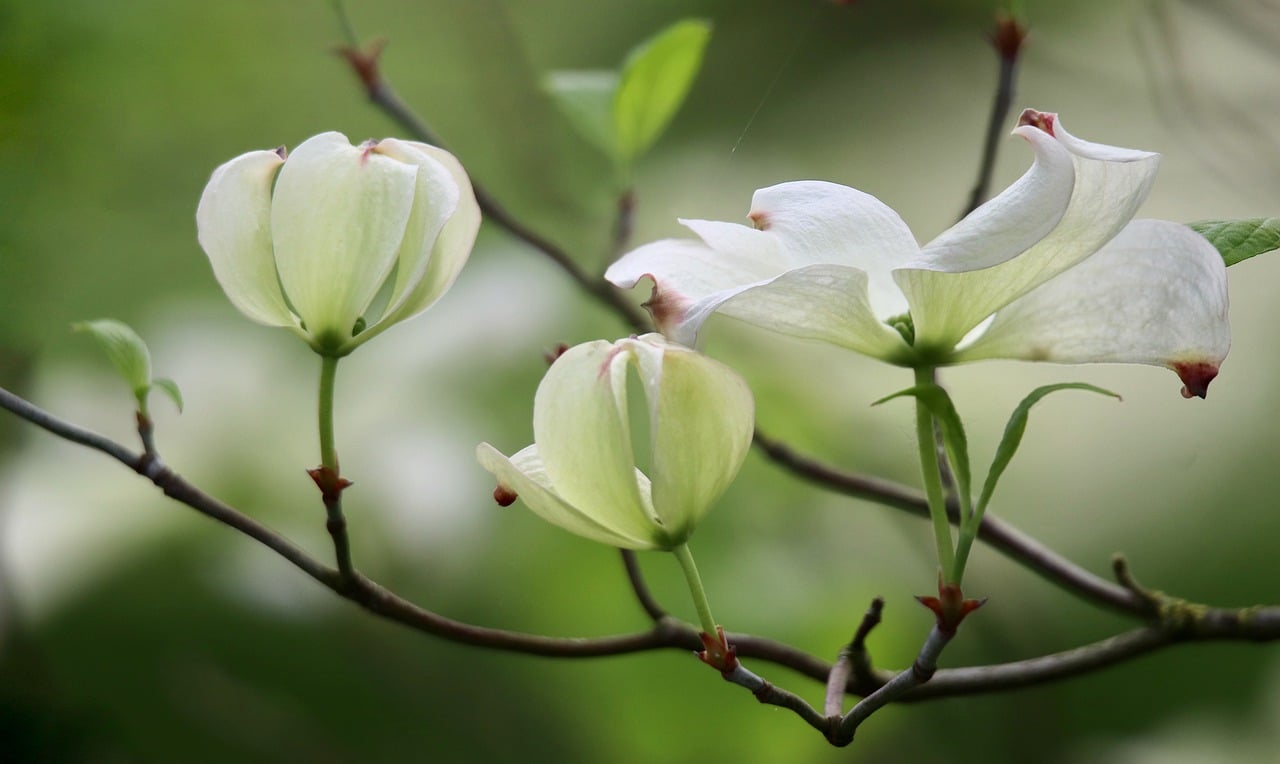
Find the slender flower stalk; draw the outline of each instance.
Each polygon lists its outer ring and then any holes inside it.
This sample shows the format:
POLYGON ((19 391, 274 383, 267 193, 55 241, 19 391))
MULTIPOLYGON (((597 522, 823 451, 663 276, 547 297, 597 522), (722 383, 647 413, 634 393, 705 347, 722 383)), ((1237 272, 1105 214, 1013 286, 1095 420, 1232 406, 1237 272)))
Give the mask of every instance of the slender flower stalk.
POLYGON ((321 465, 337 474, 340 472, 335 442, 334 407, 337 367, 339 358, 331 356, 322 356, 322 362, 318 401, 319 440, 321 456, 321 465))
POLYGON ((711 612, 710 605, 693 557, 688 545, 684 543, 671 550, 680 564, 690 591, 703 632, 710 635, 716 634, 718 625, 711 612))
MULTIPOLYGON (((950 525, 947 515, 945 498, 938 455, 933 416, 924 400, 917 397, 915 402, 916 414, 916 436, 923 480, 934 534, 940 568, 949 582, 958 583, 958 573, 955 569, 955 560, 950 525)), ((916 385, 932 384, 932 368, 924 367, 915 370, 916 385)))

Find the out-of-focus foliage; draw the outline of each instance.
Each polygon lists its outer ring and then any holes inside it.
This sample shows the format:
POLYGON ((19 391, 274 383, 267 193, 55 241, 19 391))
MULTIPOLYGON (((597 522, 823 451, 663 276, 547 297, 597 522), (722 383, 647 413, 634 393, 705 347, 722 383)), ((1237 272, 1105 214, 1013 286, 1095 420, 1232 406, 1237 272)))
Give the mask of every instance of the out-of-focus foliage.
MULTIPOLYGON (((19 761, 656 761, 1094 761, 1160 745, 1176 720, 1243 718, 1244 751, 1276 749, 1275 722, 1262 710, 1274 647, 1194 644, 1070 682, 1026 691, 886 709, 861 730, 852 751, 835 751, 788 713, 765 708, 681 652, 564 663, 461 648, 379 622, 320 590, 265 550, 175 504, 105 458, 0 418, 0 758, 19 761)), ((61 415, 130 442, 133 419, 105 365, 67 325, 98 315, 127 320, 148 342, 155 365, 183 385, 186 412, 154 411, 165 463, 327 559, 323 511, 303 470, 315 464, 315 358, 286 335, 247 323, 224 299, 195 240, 194 207, 213 167, 238 154, 337 129, 357 140, 401 133, 368 104, 334 49, 342 35, 327 3, 3 2, 0 18, 0 380, 61 415)), ((637 164, 635 242, 679 234, 676 216, 731 220, 746 214, 754 188, 805 177, 844 182, 883 198, 926 240, 953 222, 973 182, 997 64, 983 39, 995 2, 834 3, 787 0, 469 2, 366 0, 349 9, 367 39, 390 35, 383 70, 483 187, 594 270, 613 258, 614 167, 573 129, 540 84, 548 71, 613 67, 631 47, 685 16, 714 24, 702 71, 663 139, 637 164)), ((453 290, 422 319, 392 328, 339 371, 337 429, 357 564, 367 573, 438 611, 478 623, 559 635, 598 635, 645 628, 614 554, 489 500, 492 483, 471 456, 481 440, 509 452, 530 441, 532 398, 548 346, 627 335, 630 330, 570 285, 549 262, 489 228, 453 290)), ((1146 584, 1223 606, 1273 601, 1280 519, 1265 480, 1280 457, 1266 412, 1277 410, 1275 258, 1261 257, 1231 268, 1235 346, 1207 402, 1184 402, 1161 370, 980 363, 944 375, 975 453, 993 453, 1008 413, 1033 387, 1082 380, 1122 393, 1118 407, 1067 396, 1038 414, 990 510, 1100 573, 1120 549, 1146 584)), ((1277 78, 1276 55, 1241 38, 1237 5, 1169 1, 1119 8, 1113 3, 1026 3, 1031 31, 1016 104, 1061 112, 1079 134, 1164 153, 1160 179, 1142 215, 1173 220, 1275 216, 1279 102, 1254 97, 1277 78), (1203 152, 1217 140, 1183 82, 1247 107, 1262 131, 1232 139, 1232 152, 1203 152)), ((918 519, 800 486, 755 454, 693 540, 714 612, 731 629, 760 632, 833 658, 874 594, 887 597, 886 619, 869 642, 878 665, 907 666, 931 620, 911 599, 935 584, 929 527, 918 519)), ((848 468, 914 483, 911 424, 901 408, 868 404, 910 383, 900 370, 716 319, 706 327, 706 352, 738 369, 754 389, 761 429, 848 468)), ((966 575, 966 593, 992 598, 943 656, 943 666, 1018 659, 1102 638, 1130 624, 1081 604, 978 545, 966 575)), ((692 619, 678 569, 663 555, 641 556, 661 602, 692 619)), ((1015 141, 1003 144, 997 183, 1015 179, 1030 158, 1015 141)), ((823 688, 779 669, 751 667, 817 703, 823 688)))
POLYGON ((697 76, 711 32, 711 24, 702 20, 681 20, 633 49, 619 70, 556 71, 547 76, 547 87, 566 117, 584 137, 606 153, 618 168, 624 182, 628 182, 635 162, 658 138, 667 127, 684 101, 697 76))

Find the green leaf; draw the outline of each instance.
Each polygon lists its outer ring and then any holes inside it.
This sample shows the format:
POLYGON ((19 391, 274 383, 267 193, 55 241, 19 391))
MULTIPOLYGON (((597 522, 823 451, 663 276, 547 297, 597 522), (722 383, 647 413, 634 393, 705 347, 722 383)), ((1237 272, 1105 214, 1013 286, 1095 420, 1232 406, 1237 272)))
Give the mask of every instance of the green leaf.
POLYGON ((552 71, 543 81, 544 88, 552 97, 557 106, 581 136, 600 149, 617 164, 621 164, 622 158, 619 151, 613 111, 620 78, 616 72, 605 70, 590 71, 552 71))
POLYGON ((1280 248, 1280 218, 1270 217, 1239 220, 1218 220, 1193 222, 1187 225, 1207 239, 1221 254, 1228 267, 1261 254, 1280 248))
POLYGON ((118 373, 130 387, 137 402, 139 413, 147 414, 147 398, 153 389, 158 388, 167 394, 181 412, 183 408, 183 400, 177 384, 169 379, 151 379, 150 355, 146 344, 128 325, 113 319, 100 319, 73 324, 73 331, 88 333, 105 352, 118 373))
POLYGON ((151 384, 151 371, 149 351, 144 341, 127 324, 111 319, 100 319, 74 324, 73 330, 87 333, 94 338, 106 354, 119 374, 128 384, 142 406, 151 384))
POLYGON ((634 49, 622 66, 621 77, 614 105, 617 146, 624 163, 628 164, 650 147, 667 126, 685 99, 700 68, 705 48, 710 36, 711 26, 707 20, 688 19, 676 23, 634 49))
POLYGON ((165 393, 175 404, 180 414, 183 410, 184 404, 181 392, 177 384, 172 379, 164 378, 158 378, 152 381, 152 389, 158 388, 165 393))
POLYGON ((998 446, 976 507, 976 519, 979 520, 994 492, 997 483, 1018 449, 1026 428, 1030 410, 1035 404, 1048 395, 1059 390, 1074 389, 1085 390, 1112 397, 1120 401, 1121 396, 1105 389, 1084 383, 1062 383, 1039 387, 1026 396, 1015 409, 1008 422, 1001 440, 998 446))
POLYGON ((942 432, 943 442, 962 504, 967 507, 971 497, 971 470, 967 446, 967 440, 961 420, 947 392, 941 386, 929 384, 909 388, 876 401, 875 405, 900 397, 908 396, 916 398, 926 405, 942 432))

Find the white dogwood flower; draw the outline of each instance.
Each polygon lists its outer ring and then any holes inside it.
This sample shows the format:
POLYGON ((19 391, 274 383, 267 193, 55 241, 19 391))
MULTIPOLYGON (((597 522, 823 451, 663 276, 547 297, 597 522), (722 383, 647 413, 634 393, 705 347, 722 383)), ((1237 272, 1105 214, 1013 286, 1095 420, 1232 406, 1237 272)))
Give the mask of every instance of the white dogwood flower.
POLYGON ((580 536, 620 548, 672 550, 683 545, 699 522, 736 476, 751 443, 754 424, 754 402, 746 383, 727 366, 655 334, 613 342, 593 341, 569 349, 555 361, 537 389, 534 405, 534 443, 508 458, 486 442, 477 447, 478 461, 499 480, 495 498, 505 505, 519 498, 539 516, 580 536), (628 412, 627 377, 630 366, 637 370, 645 398, 649 436, 647 459, 648 476, 637 467, 628 412))
POLYGON ((1159 155, 1087 142, 1068 134, 1055 114, 1026 110, 1013 133, 1028 141, 1036 157, 1031 168, 1015 183, 922 248, 897 213, 872 196, 841 185, 815 181, 785 183, 756 191, 749 216, 755 227, 701 220, 681 220, 699 239, 654 241, 623 256, 605 274, 612 283, 628 289, 647 276, 655 283, 649 307, 660 330, 675 341, 691 345, 707 316, 716 311, 785 334, 826 341, 903 366, 926 367, 986 358, 1007 358, 1068 363, 1111 362, 1152 364, 1174 369, 1184 382, 1183 395, 1203 397, 1230 345, 1225 265, 1214 247, 1187 227, 1170 222, 1132 219, 1154 181, 1159 155))
POLYGON ((421 143, 388 139, 352 146, 341 133, 327 132, 306 140, 289 155, 282 149, 244 153, 216 169, 202 195, 197 212, 198 238, 228 299, 246 316, 259 323, 292 329, 322 355, 341 357, 388 327, 424 311, 450 287, 469 256, 480 223, 480 212, 465 170, 449 152, 421 143))

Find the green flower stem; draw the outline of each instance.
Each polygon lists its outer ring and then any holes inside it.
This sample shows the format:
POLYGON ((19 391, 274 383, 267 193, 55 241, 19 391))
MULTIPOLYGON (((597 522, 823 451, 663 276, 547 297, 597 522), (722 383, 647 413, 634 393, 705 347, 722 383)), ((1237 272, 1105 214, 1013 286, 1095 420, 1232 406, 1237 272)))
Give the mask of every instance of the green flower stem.
POLYGON ((971 518, 964 518, 959 529, 952 575, 948 582, 959 584, 961 580, 971 549, 981 523, 981 513, 979 512, 971 518))
POLYGON ((339 358, 325 355, 322 358, 322 366, 320 382, 318 415, 321 458, 322 466, 331 470, 337 475, 338 471, 338 459, 335 445, 334 426, 334 404, 336 371, 339 358))
MULTIPOLYGON (((928 407, 921 399, 916 398, 916 430, 923 480, 936 541, 939 564, 949 584, 959 582, 949 577, 955 576, 953 544, 947 515, 932 415, 928 407)), ((926 366, 915 369, 915 384, 922 387, 932 384, 934 368, 926 366)))
POLYGON ((697 612, 702 629, 706 634, 714 636, 717 634, 717 624, 711 612, 709 603, 693 557, 686 543, 683 543, 671 550, 682 567, 697 612))
POLYGON ((318 417, 321 458, 321 467, 311 473, 321 491, 327 516, 326 527, 334 543, 335 555, 339 572, 344 581, 354 581, 355 575, 346 523, 341 500, 342 492, 349 483, 340 477, 339 466, 334 433, 334 414, 335 382, 338 357, 323 355, 319 394, 318 417))

